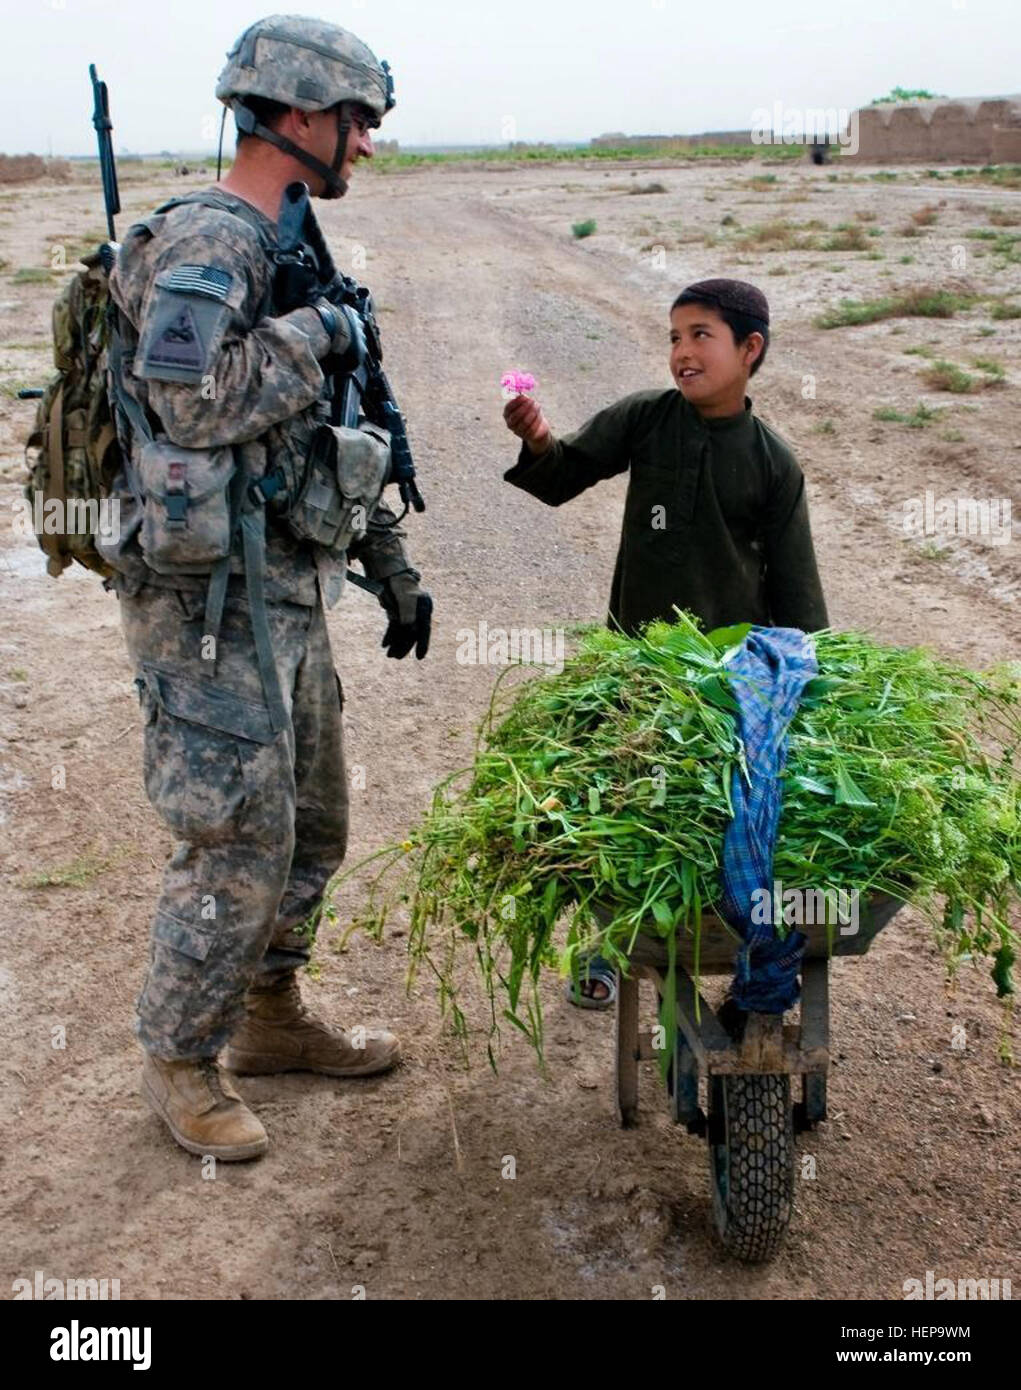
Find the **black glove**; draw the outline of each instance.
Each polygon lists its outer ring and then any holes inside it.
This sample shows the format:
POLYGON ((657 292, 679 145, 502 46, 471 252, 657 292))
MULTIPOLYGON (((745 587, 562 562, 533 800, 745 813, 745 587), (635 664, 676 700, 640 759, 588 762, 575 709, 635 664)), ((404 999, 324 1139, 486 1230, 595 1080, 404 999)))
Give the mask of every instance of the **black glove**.
POLYGON ((427 654, 430 639, 433 602, 428 592, 422 589, 419 582, 421 576, 412 568, 393 575, 384 580, 380 601, 389 616, 389 623, 381 643, 389 658, 402 659, 415 647, 416 658, 420 660, 427 654))

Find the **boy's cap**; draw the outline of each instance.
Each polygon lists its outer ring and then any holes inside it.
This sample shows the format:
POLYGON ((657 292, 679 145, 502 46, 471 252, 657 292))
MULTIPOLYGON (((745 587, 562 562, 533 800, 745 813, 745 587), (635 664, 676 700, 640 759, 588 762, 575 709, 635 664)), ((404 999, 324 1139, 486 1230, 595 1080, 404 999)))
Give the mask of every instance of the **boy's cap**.
POLYGON ((694 295, 714 301, 722 308, 754 317, 769 325, 769 310, 767 298, 759 289, 750 283, 728 278, 711 278, 689 285, 681 295, 694 295))

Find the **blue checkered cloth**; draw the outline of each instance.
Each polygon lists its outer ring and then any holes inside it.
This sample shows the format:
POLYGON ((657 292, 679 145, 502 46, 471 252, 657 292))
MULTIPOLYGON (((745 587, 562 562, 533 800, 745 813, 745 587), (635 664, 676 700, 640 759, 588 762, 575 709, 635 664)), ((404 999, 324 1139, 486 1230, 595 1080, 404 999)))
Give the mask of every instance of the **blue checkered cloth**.
POLYGON ((753 626, 729 666, 730 686, 739 706, 738 729, 744 745, 748 772, 747 782, 739 769, 734 769, 732 785, 734 816, 725 836, 722 868, 724 917, 738 930, 745 944, 739 949, 731 997, 742 1010, 778 1014, 793 1006, 799 994, 798 973, 806 940, 802 932, 792 930, 782 941, 777 935, 771 910, 766 922, 752 922, 753 891, 765 889, 773 903, 773 860, 782 793, 780 776, 787 759, 787 729, 798 708, 804 688, 819 669, 810 637, 798 629, 753 626))

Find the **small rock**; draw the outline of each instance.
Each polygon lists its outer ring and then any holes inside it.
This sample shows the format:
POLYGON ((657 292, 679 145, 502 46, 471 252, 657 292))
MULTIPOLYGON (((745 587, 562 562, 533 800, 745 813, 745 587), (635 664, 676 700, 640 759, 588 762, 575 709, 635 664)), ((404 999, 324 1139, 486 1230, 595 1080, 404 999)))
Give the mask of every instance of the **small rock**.
POLYGON ((905 1013, 896 1016, 896 1021, 901 1022, 912 1022, 916 1021, 916 1015, 909 1013, 905 1013))
POLYGON ((932 1063, 932 1069, 934 1073, 942 1073, 943 1069, 943 1064, 937 1060, 932 1063))

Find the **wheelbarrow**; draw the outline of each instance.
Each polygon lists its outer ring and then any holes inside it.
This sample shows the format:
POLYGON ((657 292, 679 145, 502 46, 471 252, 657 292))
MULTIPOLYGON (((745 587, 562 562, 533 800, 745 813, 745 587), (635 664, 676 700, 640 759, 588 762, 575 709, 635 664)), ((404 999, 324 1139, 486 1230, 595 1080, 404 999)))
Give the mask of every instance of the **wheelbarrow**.
MULTIPOLYGON (((694 935, 678 932, 676 958, 676 1035, 666 1070, 666 1087, 673 1120, 708 1141, 714 1222, 725 1249, 744 1262, 763 1262, 775 1256, 790 1219, 794 1187, 795 1133, 811 1130, 826 1117, 827 1081, 830 1060, 828 975, 830 955, 864 955, 874 938, 904 904, 899 898, 876 894, 861 906, 857 932, 844 936, 837 925, 799 926, 806 937, 799 1022, 785 1024, 779 1015, 746 1013, 742 1038, 737 1042, 695 986, 694 935), (800 1098, 791 1106, 791 1077, 801 1077, 800 1098), (699 1103, 699 1079, 704 1079, 705 1110, 699 1103)), ((652 980, 662 1007, 668 972, 667 944, 663 938, 639 933, 630 956, 628 974, 617 973, 615 1100, 622 1127, 637 1124, 640 1060, 660 1059, 651 1031, 639 1029, 639 980, 652 980)), ((700 974, 732 974, 740 940, 731 927, 713 913, 702 917, 698 967, 700 974)), ((596 908, 598 919, 609 921, 608 909, 596 908)))

